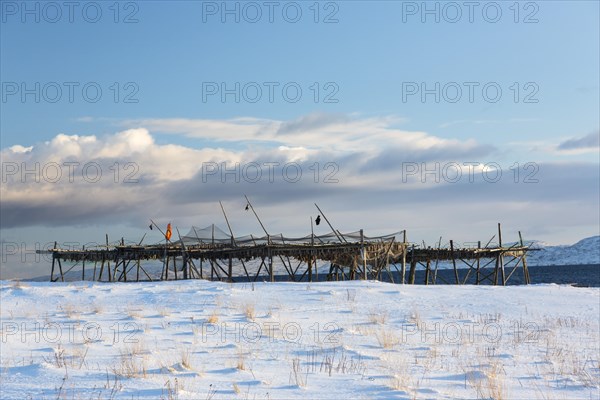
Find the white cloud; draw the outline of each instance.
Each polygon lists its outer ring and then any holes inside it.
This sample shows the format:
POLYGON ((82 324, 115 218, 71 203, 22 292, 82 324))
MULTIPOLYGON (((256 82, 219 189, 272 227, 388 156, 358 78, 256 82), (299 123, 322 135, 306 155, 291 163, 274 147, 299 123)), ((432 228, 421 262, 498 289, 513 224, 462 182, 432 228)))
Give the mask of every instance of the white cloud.
POLYGON ((10 146, 9 150, 14 153, 25 153, 30 152, 33 148, 33 146, 26 147, 19 145, 15 145, 11 147, 10 146))
MULTIPOLYGON (((402 163, 483 161, 495 148, 475 141, 451 139, 434 136, 425 132, 400 130, 394 126, 400 121, 394 117, 360 118, 355 116, 314 114, 288 121, 241 118, 226 120, 151 119, 125 123, 128 129, 105 136, 90 136, 59 134, 50 140, 27 147, 21 145, 2 150, 3 163, 18 167, 16 171, 3 171, 3 184, 1 188, 3 226, 51 224, 74 224, 114 220, 122 222, 163 215, 193 215, 204 212, 205 204, 239 197, 245 193, 262 197, 263 201, 285 205, 306 197, 315 200, 331 196, 348 200, 357 196, 375 200, 378 192, 385 191, 385 198, 391 199, 400 194, 405 198, 408 191, 422 192, 433 187, 443 186, 444 182, 422 185, 418 175, 402 180, 402 163), (289 183, 278 173, 273 183, 267 182, 266 171, 261 182, 254 184, 242 179, 237 183, 230 174, 226 184, 221 182, 222 173, 209 182, 202 180, 203 164, 208 162, 234 169, 237 162, 241 164, 274 162, 280 165, 293 162, 300 164, 304 175, 301 182, 289 183), (185 145, 156 143, 155 136, 161 133, 211 140, 201 148, 185 145), (83 168, 92 162, 101 167, 102 177, 97 181, 83 177, 83 168), (36 180, 19 170, 23 162, 31 170, 36 164, 41 179, 36 180), (62 168, 62 178, 56 182, 52 162, 62 168), (72 181, 67 163, 77 163, 72 181), (338 183, 324 184, 326 177, 334 178, 338 183), (127 178, 134 179, 138 183, 123 183, 127 178)), ((94 177, 95 168, 88 171, 94 177)))
POLYGON ((289 148, 321 150, 339 154, 357 152, 374 154, 383 149, 400 147, 408 151, 423 151, 462 147, 466 149, 473 148, 478 145, 475 140, 461 141, 438 137, 419 131, 408 131, 395 128, 394 125, 403 120, 392 116, 368 118, 362 119, 345 115, 317 114, 308 115, 289 121, 284 121, 250 118, 238 118, 227 120, 185 119, 149 119, 124 121, 123 125, 128 127, 143 126, 153 132, 182 135, 187 137, 222 142, 250 142, 267 146, 271 143, 289 148))

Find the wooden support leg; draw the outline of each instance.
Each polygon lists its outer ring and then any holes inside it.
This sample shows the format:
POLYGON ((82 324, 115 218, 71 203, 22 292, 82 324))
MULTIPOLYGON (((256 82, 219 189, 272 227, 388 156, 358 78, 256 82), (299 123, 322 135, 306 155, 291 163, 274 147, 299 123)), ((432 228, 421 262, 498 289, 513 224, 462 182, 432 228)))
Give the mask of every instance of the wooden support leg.
POLYGON ((173 266, 175 278, 175 280, 178 280, 178 276, 176 264, 176 256, 174 256, 173 259, 173 266))
POLYGON ((401 279, 402 284, 405 284, 406 280, 406 254, 408 249, 406 241, 406 230, 404 230, 403 233, 403 243, 402 258, 401 279))
POLYGON ((453 240, 450 240, 451 254, 453 265, 453 266, 455 277, 456 284, 460 284, 460 283, 456 262, 454 251, 453 240))
POLYGON ((53 278, 55 266, 56 254, 57 253, 53 252, 52 260, 52 264, 51 273, 50 282, 54 282, 54 278, 53 278))
POLYGON ((101 281, 103 273, 105 260, 103 256, 103 258, 101 263, 101 267, 100 268, 98 281, 101 281))
POLYGON ((57 258, 58 263, 59 267, 59 271, 61 276, 61 281, 64 282, 64 276, 61 262, 60 258, 57 258))
MULTIPOLYGON (((84 257, 82 261, 82 281, 85 281, 85 254, 84 257)), ((85 250, 85 246, 84 247, 83 245, 82 250, 85 250)))
POLYGON ((497 258, 496 259, 494 273, 494 285, 497 285, 498 283, 499 262, 500 258, 499 255, 495 257, 497 258))
POLYGON ((269 247, 269 267, 270 281, 272 282, 276 281, 274 279, 273 260, 271 249, 269 247))
POLYGON ((415 282, 416 274, 416 262, 413 260, 412 259, 410 263, 409 282, 407 283, 412 284, 416 283, 415 282))

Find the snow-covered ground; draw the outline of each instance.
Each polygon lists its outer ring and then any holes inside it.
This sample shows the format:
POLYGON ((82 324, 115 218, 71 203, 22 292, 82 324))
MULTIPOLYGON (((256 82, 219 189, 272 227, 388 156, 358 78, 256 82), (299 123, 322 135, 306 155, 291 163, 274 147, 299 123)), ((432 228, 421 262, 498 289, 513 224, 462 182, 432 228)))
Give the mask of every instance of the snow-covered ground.
POLYGON ((600 236, 594 236, 583 239, 572 245, 564 245, 552 246, 540 241, 534 241, 532 248, 541 250, 532 252, 527 255, 528 264, 532 266, 563 265, 600 264, 600 236))
POLYGON ((600 394, 600 289, 552 285, 505 287, 479 286, 406 286, 375 282, 355 281, 351 282, 230 284, 197 280, 153 283, 21 283, 5 281, 0 283, 2 344, 0 398, 5 399, 161 399, 380 399, 433 398, 598 399, 600 394))

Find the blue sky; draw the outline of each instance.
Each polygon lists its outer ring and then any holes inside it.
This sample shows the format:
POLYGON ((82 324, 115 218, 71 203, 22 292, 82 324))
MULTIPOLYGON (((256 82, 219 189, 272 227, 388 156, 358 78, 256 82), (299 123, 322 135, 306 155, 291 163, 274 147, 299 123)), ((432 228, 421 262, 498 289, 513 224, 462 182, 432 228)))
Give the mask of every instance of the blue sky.
MULTIPOLYGON (((231 13, 222 21, 223 2, 177 1, 120 2, 116 16, 113 2, 78 2, 70 23, 69 10, 57 2, 61 16, 43 2, 2 2, 0 71, 2 84, 0 131, 3 163, 71 162, 138 163, 141 180, 135 188, 118 185, 94 186, 24 182, 12 180, 3 181, 2 240, 9 241, 95 239, 99 232, 110 231, 112 236, 142 237, 147 218, 176 221, 183 229, 220 220, 218 198, 236 208, 244 191, 255 195, 273 215, 270 221, 274 230, 304 233, 304 216, 314 214, 312 202, 324 203, 345 231, 367 226, 376 231, 411 229, 419 239, 434 240, 442 233, 477 240, 491 231, 496 220, 553 243, 566 243, 598 233, 599 101, 599 3, 594 1, 476 2, 470 23, 468 7, 464 3, 428 2, 425 7, 439 10, 439 23, 433 14, 423 14, 423 2, 362 1, 318 2, 275 2, 272 24, 264 2, 229 2, 227 7, 239 9, 239 23, 231 13), (185 194, 202 173, 202 162, 250 162, 259 160, 324 164, 331 161, 339 165, 338 185, 306 185, 216 183, 185 194), (503 180, 495 184, 428 182, 412 185, 403 181, 403 163, 494 162, 504 170, 503 180), (213 83, 231 88, 238 82, 241 88, 254 81, 264 92, 254 104, 240 93, 240 102, 203 92, 213 83), (536 163, 538 184, 513 184, 510 166, 536 163), (89 82, 102 89, 102 96, 95 104, 84 99, 81 88, 89 82), (292 82, 303 91, 298 102, 286 101, 280 88, 292 82), (435 88, 439 84, 440 102, 432 95, 408 94, 409 89, 435 88), (22 84, 33 89, 39 83, 39 104, 31 94, 21 99, 22 84), (496 102, 482 92, 485 85, 503 90, 496 102), (420 211, 434 210, 431 222, 415 217, 420 211), (265 82, 274 82, 274 99, 269 102, 265 82), (62 88, 62 96, 51 103, 54 83, 62 88), (69 102, 66 82, 74 82, 74 99, 69 102), (140 198, 169 200, 140 206, 140 198), (263 16, 255 23, 249 22, 258 6, 263 16), (291 23, 297 9, 303 12, 298 22, 291 23), (92 24, 97 7, 103 14, 92 24), (463 14, 452 24, 457 8, 463 14), (473 101, 469 101, 469 87, 474 87, 473 101), (138 102, 125 103, 126 94, 138 102), (463 96, 455 100, 458 86, 463 96), (183 194, 171 198, 174 189, 183 194), (298 215, 287 216, 291 207, 298 215)), ((256 221, 240 216, 240 231, 257 231, 256 221)))

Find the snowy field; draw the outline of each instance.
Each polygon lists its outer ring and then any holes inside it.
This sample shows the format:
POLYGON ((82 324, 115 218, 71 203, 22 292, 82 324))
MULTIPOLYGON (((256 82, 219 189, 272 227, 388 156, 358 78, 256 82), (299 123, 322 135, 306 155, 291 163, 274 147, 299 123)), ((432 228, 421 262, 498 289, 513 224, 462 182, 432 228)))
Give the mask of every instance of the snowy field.
POLYGON ((600 395, 600 289, 550 285, 505 287, 475 286, 405 286, 375 282, 280 283, 232 284, 201 281, 146 283, 21 283, 2 280, 0 284, 2 341, 0 398, 5 399, 392 399, 430 398, 435 399, 477 398, 538 399, 598 399, 600 395))

